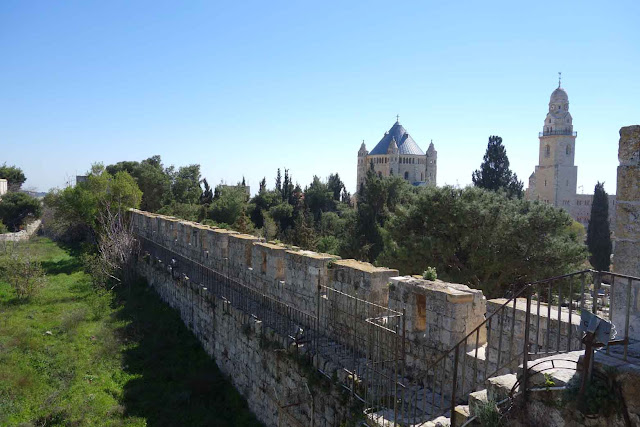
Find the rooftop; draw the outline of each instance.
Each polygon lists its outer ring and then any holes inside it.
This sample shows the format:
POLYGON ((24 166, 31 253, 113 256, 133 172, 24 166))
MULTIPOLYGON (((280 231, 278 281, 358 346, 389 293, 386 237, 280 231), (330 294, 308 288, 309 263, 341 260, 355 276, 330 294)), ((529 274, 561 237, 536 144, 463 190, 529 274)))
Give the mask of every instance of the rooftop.
POLYGON ((397 120, 395 123, 368 155, 387 155, 389 145, 394 139, 398 147, 399 154, 404 155, 424 155, 424 153, 402 125, 397 120))

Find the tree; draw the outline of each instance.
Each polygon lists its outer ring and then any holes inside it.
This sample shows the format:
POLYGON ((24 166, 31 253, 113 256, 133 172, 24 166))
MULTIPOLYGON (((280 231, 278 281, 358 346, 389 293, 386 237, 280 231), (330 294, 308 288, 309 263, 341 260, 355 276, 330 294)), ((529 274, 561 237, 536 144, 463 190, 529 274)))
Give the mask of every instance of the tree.
POLYGON ((114 177, 116 173, 122 171, 128 172, 136 181, 139 188, 143 192, 140 208, 150 212, 158 212, 165 205, 170 205, 174 197, 171 193, 171 188, 173 176, 169 173, 172 169, 165 170, 162 163, 160 156, 156 155, 140 162, 132 161, 123 161, 106 167, 105 170, 114 177))
POLYGON ((213 199, 213 192, 211 188, 208 183, 206 178, 204 178, 202 182, 205 188, 200 197, 200 204, 205 205, 209 205, 212 203, 213 199))
POLYGON ((385 224, 381 233, 384 239, 384 250, 376 260, 379 264, 399 269, 402 274, 414 274, 422 272, 427 266, 435 267, 439 276, 446 280, 469 285, 481 289, 488 298, 503 297, 510 285, 520 285, 544 278, 563 274, 578 268, 586 256, 584 245, 574 240, 574 235, 567 231, 573 222, 565 211, 543 204, 530 202, 520 199, 508 199, 506 195, 471 187, 463 189, 444 187, 440 188, 422 188, 413 202, 402 206, 385 224))
MULTIPOLYGON (((113 175, 106 171, 100 172, 100 168, 93 168, 93 172, 89 174, 86 182, 80 183, 73 187, 68 187, 63 190, 56 190, 45 196, 45 203, 53 212, 54 228, 57 234, 71 236, 75 240, 88 240, 96 243, 101 232, 101 217, 106 215, 105 210, 108 209, 113 212, 125 212, 130 208, 140 208, 142 194, 134 178, 127 171, 120 171, 113 175)), ((50 227, 46 223, 44 227, 50 227)))
POLYGON ((178 203, 197 204, 199 200, 202 190, 200 186, 201 177, 200 172, 200 165, 196 164, 192 164, 192 165, 180 167, 177 173, 174 174, 173 179, 172 191, 174 199, 178 203))
POLYGON ((517 179, 517 175, 509 169, 509 162, 505 148, 502 144, 502 138, 498 136, 490 136, 487 148, 480 169, 473 172, 472 176, 472 180, 475 186, 493 191, 501 191, 506 192, 507 196, 511 198, 523 198, 523 183, 517 179))
POLYGON ((247 194, 244 188, 238 187, 218 186, 216 189, 219 196, 213 200, 210 211, 210 218, 216 222, 230 225, 234 224, 241 215, 243 215, 246 208, 247 198, 247 194))
POLYGON ((283 192, 282 191, 282 181, 280 168, 278 168, 275 183, 275 190, 279 193, 283 192))
POLYGON ((594 195, 591 207, 591 215, 588 226, 587 235, 587 244, 590 254, 589 260, 594 269, 602 271, 608 271, 610 266, 610 258, 612 251, 612 244, 610 234, 610 228, 608 214, 608 196, 604 189, 604 183, 597 182, 594 191, 594 195))
POLYGON ((20 228, 29 218, 36 219, 41 216, 42 210, 40 201, 32 197, 25 193, 17 192, 11 192, 4 195, 0 201, 0 221, 5 224, 10 231, 19 231, 20 228))
POLYGON ((341 256, 348 257, 353 257, 371 262, 375 260, 382 251, 384 246, 382 232, 382 228, 388 219, 393 216, 397 209, 406 204, 410 204, 414 196, 414 191, 410 184, 399 177, 380 178, 372 167, 367 172, 364 183, 359 190, 355 216, 350 218, 346 225, 348 231, 342 245, 341 256))
POLYGON ((328 179, 327 184, 328 189, 332 192, 333 198, 336 202, 340 200, 341 192, 345 188, 344 184, 341 180, 338 173, 334 174, 330 174, 328 179))
POLYGON ((292 233, 292 240, 294 244, 308 250, 315 250, 315 240, 316 236, 313 224, 313 217, 310 211, 302 206, 302 202, 302 200, 297 208, 298 211, 295 217, 292 233))
POLYGON ((5 162, 0 168, 0 179, 6 179, 8 182, 8 191, 13 192, 18 191, 26 180, 26 177, 21 169, 15 166, 8 166, 5 162))
POLYGON ((320 219, 322 212, 335 211, 336 207, 336 202, 333 191, 329 188, 328 184, 322 183, 318 176, 314 176, 311 184, 305 189, 304 194, 305 194, 304 201, 311 214, 316 222, 320 219))

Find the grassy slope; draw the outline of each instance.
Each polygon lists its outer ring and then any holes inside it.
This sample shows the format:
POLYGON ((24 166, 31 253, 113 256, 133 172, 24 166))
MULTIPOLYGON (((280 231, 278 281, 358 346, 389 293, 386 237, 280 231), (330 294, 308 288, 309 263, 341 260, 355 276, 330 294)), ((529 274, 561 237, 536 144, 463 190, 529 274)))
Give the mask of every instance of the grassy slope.
POLYGON ((0 425, 113 425, 158 426, 165 425, 254 426, 259 424, 248 410, 246 404, 200 347, 198 342, 182 323, 177 314, 160 301, 154 293, 141 284, 112 293, 94 291, 74 252, 62 249, 47 239, 37 239, 29 243, 29 250, 37 253, 47 273, 47 286, 38 296, 25 303, 17 302, 11 288, 0 279, 0 425))

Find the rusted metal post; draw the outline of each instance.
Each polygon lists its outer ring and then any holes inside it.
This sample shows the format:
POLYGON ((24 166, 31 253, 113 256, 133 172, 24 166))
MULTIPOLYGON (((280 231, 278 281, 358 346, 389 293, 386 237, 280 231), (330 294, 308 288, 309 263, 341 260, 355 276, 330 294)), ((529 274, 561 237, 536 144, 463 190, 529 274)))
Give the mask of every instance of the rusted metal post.
POLYGON ((526 295, 526 305, 525 324, 524 337, 523 360, 523 376, 522 381, 523 393, 524 401, 527 402, 528 398, 528 370, 529 348, 530 317, 531 311, 531 289, 529 288, 525 291, 526 295))
POLYGON ((450 411, 451 415, 451 427, 456 427, 456 418, 454 414, 456 404, 457 384, 457 374, 459 359, 459 344, 455 346, 453 373, 452 380, 453 378, 451 397, 451 407, 450 411))

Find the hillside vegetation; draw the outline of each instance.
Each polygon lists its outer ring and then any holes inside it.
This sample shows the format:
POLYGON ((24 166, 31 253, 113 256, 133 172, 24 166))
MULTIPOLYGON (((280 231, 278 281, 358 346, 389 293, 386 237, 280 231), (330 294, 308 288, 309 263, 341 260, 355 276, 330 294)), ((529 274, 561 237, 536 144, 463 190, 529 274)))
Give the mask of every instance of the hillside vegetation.
MULTIPOLYGON (((67 426, 174 426, 178 425, 221 426, 253 426, 260 425, 248 409, 245 401, 223 376, 214 363, 204 352, 195 338, 183 325, 178 315, 159 300, 157 296, 142 283, 117 287, 112 291, 95 288, 83 268, 76 250, 62 248, 46 238, 38 238, 15 249, 29 253, 40 262, 46 275, 41 292, 27 299, 19 299, 4 275, 0 275, 0 425, 67 426)), ((0 248, 0 259, 6 257, 11 248, 0 248)))

